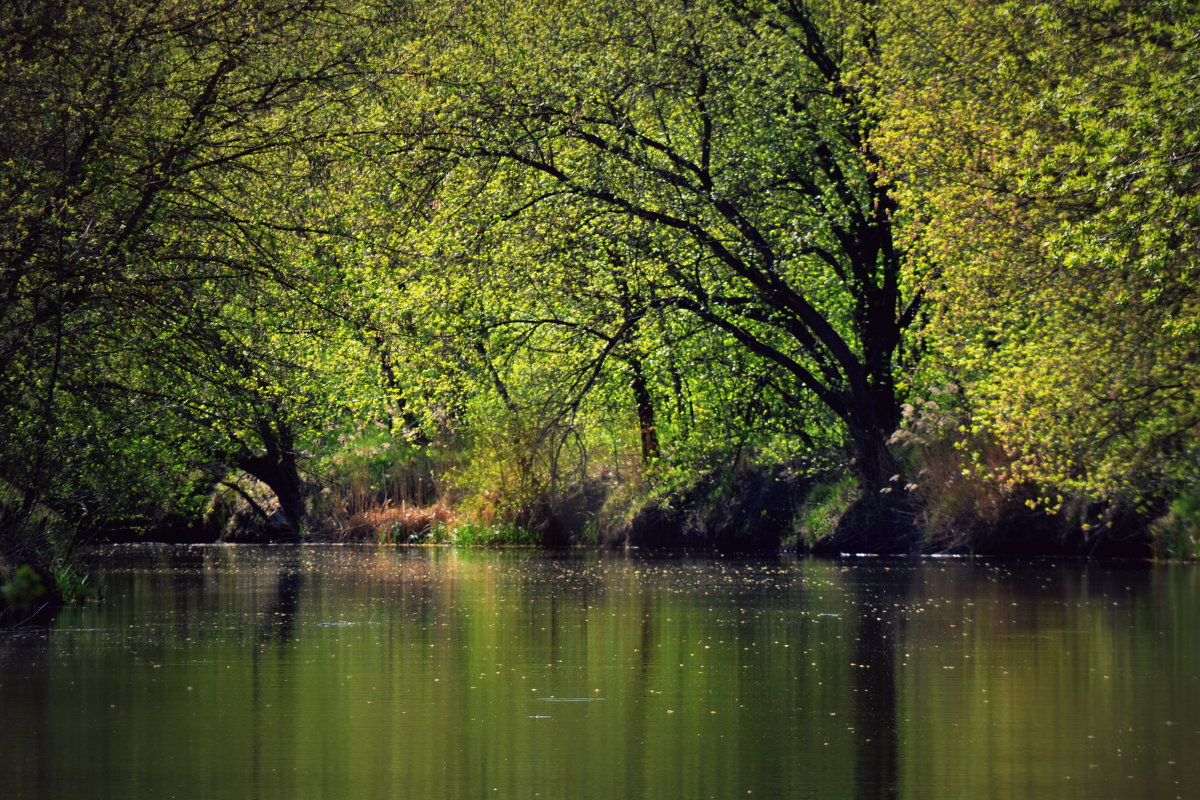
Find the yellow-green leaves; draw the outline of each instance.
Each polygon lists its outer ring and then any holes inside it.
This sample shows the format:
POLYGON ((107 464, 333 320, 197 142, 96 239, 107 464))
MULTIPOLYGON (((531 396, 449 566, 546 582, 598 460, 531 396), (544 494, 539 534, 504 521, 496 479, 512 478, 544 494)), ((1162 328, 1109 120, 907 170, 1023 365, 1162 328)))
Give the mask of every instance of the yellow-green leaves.
POLYGON ((1196 476, 1198 408, 1196 257, 1200 112, 1193 89, 1200 76, 1196 10, 1184 5, 1058 0, 1038 4, 905 0, 891 5, 881 56, 872 73, 882 126, 878 140, 912 221, 906 228, 937 311, 927 335, 932 363, 965 381, 975 422, 1004 446, 1016 461, 1003 479, 1110 499, 1158 498, 1196 476))

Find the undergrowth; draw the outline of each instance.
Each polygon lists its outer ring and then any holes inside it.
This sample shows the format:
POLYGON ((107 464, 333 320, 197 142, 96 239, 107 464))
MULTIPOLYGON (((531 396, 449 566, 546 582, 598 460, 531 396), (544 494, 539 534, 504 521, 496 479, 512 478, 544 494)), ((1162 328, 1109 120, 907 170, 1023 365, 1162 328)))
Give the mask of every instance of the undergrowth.
POLYGON ((819 483, 813 486, 806 496, 794 521, 796 545, 802 544, 807 548, 813 547, 817 542, 832 537, 843 516, 860 495, 859 481, 853 475, 847 475, 836 481, 819 483))
POLYGON ((1155 556, 1160 559, 1177 560, 1200 560, 1200 489, 1193 488, 1181 492, 1170 506, 1166 514, 1153 522, 1150 528, 1155 556))

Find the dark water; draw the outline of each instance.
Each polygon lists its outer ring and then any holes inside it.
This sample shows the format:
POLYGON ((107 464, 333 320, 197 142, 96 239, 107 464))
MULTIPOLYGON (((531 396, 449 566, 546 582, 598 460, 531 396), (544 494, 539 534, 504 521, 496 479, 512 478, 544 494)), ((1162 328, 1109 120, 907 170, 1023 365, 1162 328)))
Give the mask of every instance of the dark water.
POLYGON ((131 548, 104 553, 95 570, 108 588, 107 603, 66 612, 49 632, 0 635, 0 798, 32 798, 620 798, 1184 798, 1200 796, 1200 573, 1195 568, 869 559, 849 562, 638 557, 590 553, 553 557, 536 553, 331 547, 254 549, 210 547, 178 550, 131 548))

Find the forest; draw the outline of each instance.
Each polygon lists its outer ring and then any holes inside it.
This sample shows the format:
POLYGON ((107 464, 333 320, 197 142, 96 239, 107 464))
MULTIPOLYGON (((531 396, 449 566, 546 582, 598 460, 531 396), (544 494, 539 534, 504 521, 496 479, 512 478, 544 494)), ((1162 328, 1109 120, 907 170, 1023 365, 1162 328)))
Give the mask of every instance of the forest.
POLYGON ((1192 0, 565 0, 543 5, 484 0, 10 0, 0 18, 0 606, 13 611, 84 589, 74 556, 92 542, 137 540, 434 542, 797 550, 803 552, 1121 555, 1180 560, 1200 556, 1200 9, 1192 0))

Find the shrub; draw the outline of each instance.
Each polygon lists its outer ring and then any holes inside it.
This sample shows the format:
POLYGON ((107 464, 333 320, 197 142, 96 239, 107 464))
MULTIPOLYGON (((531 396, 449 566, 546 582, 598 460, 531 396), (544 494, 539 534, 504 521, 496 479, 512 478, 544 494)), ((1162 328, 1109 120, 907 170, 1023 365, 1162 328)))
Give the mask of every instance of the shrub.
POLYGON ((818 483, 808 492, 796 518, 798 546, 802 544, 804 548, 811 548, 817 543, 833 536, 842 518, 860 496, 861 490, 857 479, 851 475, 847 475, 835 482, 818 483))
POLYGON ((1154 551, 1156 558, 1200 560, 1200 489, 1193 488, 1182 491, 1169 508, 1167 513, 1153 522, 1150 529, 1154 551))

